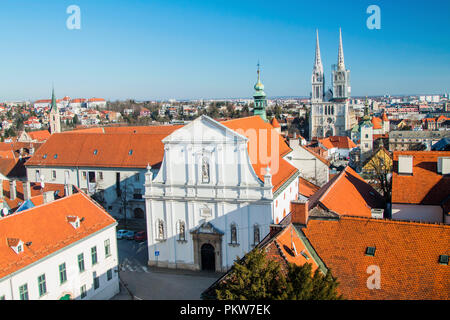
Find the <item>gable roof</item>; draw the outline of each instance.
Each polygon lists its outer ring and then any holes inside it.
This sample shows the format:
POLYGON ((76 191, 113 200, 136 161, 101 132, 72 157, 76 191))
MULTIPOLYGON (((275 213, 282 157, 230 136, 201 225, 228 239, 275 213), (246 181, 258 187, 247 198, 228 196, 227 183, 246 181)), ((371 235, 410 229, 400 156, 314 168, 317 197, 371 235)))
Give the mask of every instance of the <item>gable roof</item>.
POLYGON ((60 250, 109 226, 113 226, 116 222, 109 214, 96 204, 84 194, 80 192, 67 197, 8 216, 0 220, 0 279, 8 275, 32 264, 60 250), (17 255, 7 244, 7 238, 20 239, 25 242, 31 242, 30 247, 24 246, 24 251, 17 255), (79 216, 82 211, 83 222, 79 228, 75 229, 67 222, 66 217, 69 215, 79 216))
POLYGON ((310 209, 319 206, 333 212, 343 215, 367 217, 372 217, 371 208, 385 208, 385 201, 381 195, 372 187, 358 174, 354 170, 347 166, 340 174, 334 177, 310 198, 310 209))
POLYGON ((299 177, 299 193, 304 196, 309 198, 310 197, 320 189, 320 187, 301 177, 299 177))
POLYGON ((442 239, 450 239, 450 226, 350 217, 340 217, 340 220, 309 220, 307 227, 298 227, 305 235, 317 254, 326 266, 336 276, 339 283, 338 290, 346 299, 378 299, 383 300, 392 299, 413 300, 430 299, 450 299, 450 266, 438 264, 439 255, 449 254, 449 242, 442 239), (373 271, 368 271, 369 266, 379 266, 381 275, 380 289, 372 290, 368 289, 367 283, 373 271), (364 255, 368 246, 377 248, 374 256, 364 255))
POLYGON ((394 166, 392 180, 392 203, 432 205, 441 205, 444 200, 450 196, 450 178, 448 175, 444 176, 437 172, 437 163, 439 157, 450 157, 450 151, 394 151, 394 166), (413 156, 413 175, 398 175, 398 160, 400 155, 409 155, 413 156))

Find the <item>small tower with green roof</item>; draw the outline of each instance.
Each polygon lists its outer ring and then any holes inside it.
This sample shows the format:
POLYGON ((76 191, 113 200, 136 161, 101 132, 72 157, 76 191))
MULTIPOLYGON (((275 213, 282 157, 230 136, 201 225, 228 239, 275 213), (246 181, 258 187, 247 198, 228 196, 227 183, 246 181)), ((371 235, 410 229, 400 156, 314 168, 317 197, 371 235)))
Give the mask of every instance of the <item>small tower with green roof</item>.
POLYGON ((50 114, 50 132, 51 134, 56 133, 60 133, 61 129, 60 116, 54 92, 54 88, 52 88, 52 96, 50 114))
POLYGON ((264 85, 261 83, 260 78, 260 65, 258 62, 257 76, 258 74, 257 82, 254 87, 255 91, 254 96, 253 94, 254 100, 254 112, 253 110, 254 115, 258 115, 265 121, 267 121, 266 112, 267 102, 266 95, 264 91, 264 85))

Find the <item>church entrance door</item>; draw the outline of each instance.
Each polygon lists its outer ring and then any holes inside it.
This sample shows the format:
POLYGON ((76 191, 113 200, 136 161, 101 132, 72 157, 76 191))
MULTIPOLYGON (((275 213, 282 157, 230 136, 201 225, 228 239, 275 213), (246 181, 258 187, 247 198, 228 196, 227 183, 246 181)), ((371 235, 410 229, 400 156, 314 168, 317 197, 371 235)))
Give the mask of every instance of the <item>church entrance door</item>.
POLYGON ((213 271, 215 271, 215 252, 214 247, 210 244, 207 243, 202 245, 201 250, 201 266, 202 270, 213 271))

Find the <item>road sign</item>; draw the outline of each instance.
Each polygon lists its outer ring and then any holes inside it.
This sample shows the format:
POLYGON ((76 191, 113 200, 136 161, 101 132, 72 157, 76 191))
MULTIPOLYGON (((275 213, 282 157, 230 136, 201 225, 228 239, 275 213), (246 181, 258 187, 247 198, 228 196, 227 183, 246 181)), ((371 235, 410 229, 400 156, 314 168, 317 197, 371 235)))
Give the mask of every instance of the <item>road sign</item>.
POLYGON ((155 251, 155 256, 159 256, 160 251, 159 253, 159 251, 155 251))

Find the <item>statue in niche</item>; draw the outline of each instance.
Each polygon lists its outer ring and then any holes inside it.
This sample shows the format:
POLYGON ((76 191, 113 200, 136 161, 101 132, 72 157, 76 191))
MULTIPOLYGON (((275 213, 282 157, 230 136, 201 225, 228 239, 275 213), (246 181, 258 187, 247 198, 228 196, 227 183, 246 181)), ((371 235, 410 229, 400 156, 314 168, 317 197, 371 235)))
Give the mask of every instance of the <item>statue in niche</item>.
POLYGON ((164 239, 164 226, 163 221, 159 220, 158 225, 158 233, 159 239, 164 239))
POLYGON ((210 179, 210 173, 209 162, 207 157, 203 157, 202 160, 202 183, 209 183, 210 179))
POLYGON ((179 240, 184 241, 185 239, 185 226, 184 222, 180 222, 179 236, 179 240))

